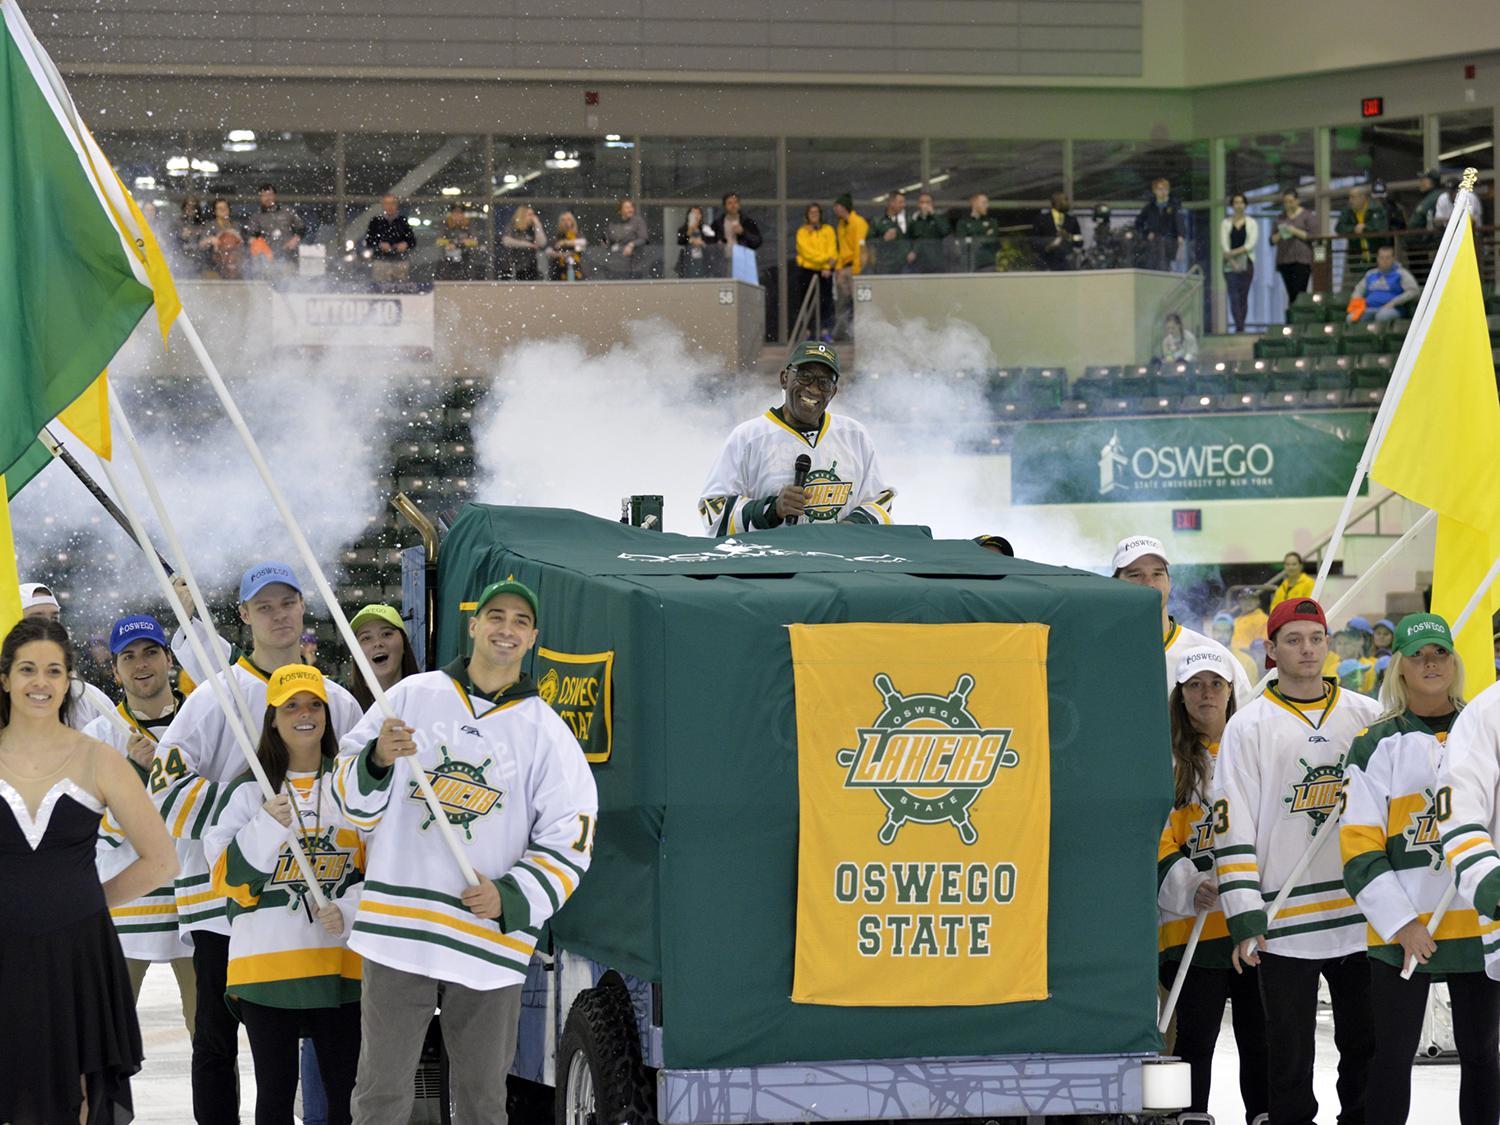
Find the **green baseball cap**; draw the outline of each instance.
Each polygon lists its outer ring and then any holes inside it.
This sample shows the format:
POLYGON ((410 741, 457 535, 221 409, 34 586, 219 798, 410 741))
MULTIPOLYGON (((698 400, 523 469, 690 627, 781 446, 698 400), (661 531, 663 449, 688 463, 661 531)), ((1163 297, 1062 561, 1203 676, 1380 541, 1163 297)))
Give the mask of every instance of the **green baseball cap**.
POLYGON ((1450 652, 1454 651, 1455 645, 1449 625, 1441 616, 1428 613, 1417 613, 1404 616, 1397 625, 1395 631, 1394 650, 1405 656, 1411 656, 1427 644, 1434 644, 1450 652))
POLYGON ((528 603, 535 619, 539 617, 538 598, 532 589, 512 576, 490 584, 483 589, 475 602, 474 611, 476 615, 481 612, 485 605, 496 597, 505 594, 515 595, 528 603))
POLYGON ((363 623, 373 620, 380 620, 406 633, 407 627, 399 612, 391 606, 377 603, 364 606, 356 613, 350 621, 350 631, 357 631, 363 623))
POLYGON ((785 366, 795 368, 815 363, 822 364, 831 368, 836 379, 841 375, 838 353, 831 345, 818 341, 803 341, 793 350, 785 366))

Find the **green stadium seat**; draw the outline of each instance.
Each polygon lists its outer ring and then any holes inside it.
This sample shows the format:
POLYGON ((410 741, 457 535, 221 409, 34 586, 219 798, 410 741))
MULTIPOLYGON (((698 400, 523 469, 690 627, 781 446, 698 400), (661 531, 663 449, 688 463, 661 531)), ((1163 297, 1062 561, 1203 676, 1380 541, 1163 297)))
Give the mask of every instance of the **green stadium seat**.
POLYGON ((1353 376, 1353 385, 1355 389, 1383 388, 1389 383, 1395 362, 1396 356, 1390 353, 1383 353, 1378 355, 1357 357, 1353 376))
POLYGON ((1492 346, 1493 347, 1500 346, 1500 313, 1487 315, 1487 324, 1492 346))
POLYGON ((1269 367, 1262 370, 1237 370, 1232 374, 1230 384, 1230 393, 1237 395, 1252 395, 1258 397, 1270 390, 1271 375, 1269 367))
POLYGON ((1325 315, 1326 294, 1316 294, 1306 291, 1297 294, 1288 309, 1287 317, 1290 324, 1297 325, 1322 322, 1327 319, 1325 315))
POLYGON ((1067 369, 1052 367, 1029 367, 1022 369, 1020 395, 1031 413, 1036 414, 1055 409, 1062 402, 1067 386, 1067 369))
POLYGON ((1269 390, 1273 392, 1305 391, 1312 386, 1312 359, 1308 357, 1290 357, 1277 360, 1271 375, 1269 390))
POLYGON ((1378 353, 1386 349, 1383 343, 1384 323, 1370 320, 1344 326, 1341 338, 1341 354, 1349 356, 1378 353))
POLYGON ((1132 365, 1122 369, 1116 380, 1115 387, 1115 394, 1120 397, 1142 398, 1151 395, 1155 390, 1156 381, 1155 370, 1149 365, 1132 365))
POLYGON ((1196 394, 1220 395, 1230 392, 1232 376, 1231 370, 1232 364, 1227 361, 1217 361, 1200 364, 1197 373, 1191 381, 1191 390, 1196 394))
POLYGON ((1500 315, 1500 292, 1492 292, 1484 295, 1486 312, 1489 315, 1500 315))
POLYGON ((1345 391, 1352 387, 1352 379, 1355 366, 1353 357, 1346 355, 1316 357, 1312 365, 1313 388, 1320 391, 1332 390, 1345 391))
POLYGON ((1382 350, 1390 352, 1399 352, 1404 343, 1410 328, 1411 322, 1408 317, 1404 316, 1382 322, 1382 331, 1381 336, 1382 350))
POLYGON ((1185 382, 1191 379, 1197 372, 1199 366, 1193 361, 1174 361, 1172 362, 1164 362, 1159 369, 1160 376, 1166 379, 1185 382))
POLYGON ((1339 354, 1343 325, 1338 322, 1300 326, 1296 336, 1297 354, 1304 357, 1339 354))
POLYGON ((1257 359, 1272 359, 1287 356, 1296 355, 1298 342, 1293 325, 1287 325, 1270 329, 1254 342, 1254 354, 1257 359))

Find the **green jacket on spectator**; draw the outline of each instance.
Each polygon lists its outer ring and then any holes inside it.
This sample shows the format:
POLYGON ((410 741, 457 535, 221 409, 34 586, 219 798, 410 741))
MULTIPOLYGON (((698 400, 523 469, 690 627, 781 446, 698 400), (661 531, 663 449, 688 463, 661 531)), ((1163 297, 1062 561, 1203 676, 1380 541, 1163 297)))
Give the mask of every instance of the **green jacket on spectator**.
POLYGON ((1439 186, 1435 186, 1423 196, 1413 209, 1409 221, 1409 228, 1415 230, 1426 229, 1433 226, 1434 216, 1437 203, 1443 194, 1443 189, 1439 186))
POLYGON ((929 273, 943 272, 943 241, 950 233, 950 225, 946 217, 936 212, 925 216, 919 210, 908 218, 908 236, 912 243, 912 251, 914 255, 913 266, 918 272, 929 273))
POLYGON ((883 213, 869 223, 869 238, 874 250, 874 272, 885 274, 900 273, 906 265, 906 256, 910 249, 909 235, 902 231, 899 221, 887 213, 883 213), (894 239, 886 239, 886 233, 892 230, 896 232, 894 239))
MULTIPOLYGON (((1379 247, 1392 244, 1390 239, 1363 237, 1349 237, 1346 270, 1362 272, 1370 268, 1379 247)), ((1383 204, 1371 199, 1367 205, 1363 215, 1364 231, 1366 235, 1390 229, 1389 218, 1383 204)), ((1340 214, 1334 232, 1341 235, 1352 235, 1361 218, 1352 208, 1346 206, 1340 214)))
POLYGON ((978 217, 971 213, 964 216, 958 221, 955 232, 960 242, 959 251, 962 268, 967 272, 994 268, 999 247, 999 223, 995 217, 987 213, 978 217))

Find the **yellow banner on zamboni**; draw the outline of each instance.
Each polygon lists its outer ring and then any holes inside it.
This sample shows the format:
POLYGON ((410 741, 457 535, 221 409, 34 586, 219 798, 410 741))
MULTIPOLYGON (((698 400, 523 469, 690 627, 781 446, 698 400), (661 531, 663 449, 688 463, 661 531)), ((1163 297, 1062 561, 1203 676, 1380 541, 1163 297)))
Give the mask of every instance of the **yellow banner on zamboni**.
POLYGON ((800 791, 800 830, 793 1002, 842 1006, 972 1006, 1042 999, 1047 996, 1047 953, 1050 774, 1046 663, 1048 626, 1037 624, 851 624, 791 625, 800 791))

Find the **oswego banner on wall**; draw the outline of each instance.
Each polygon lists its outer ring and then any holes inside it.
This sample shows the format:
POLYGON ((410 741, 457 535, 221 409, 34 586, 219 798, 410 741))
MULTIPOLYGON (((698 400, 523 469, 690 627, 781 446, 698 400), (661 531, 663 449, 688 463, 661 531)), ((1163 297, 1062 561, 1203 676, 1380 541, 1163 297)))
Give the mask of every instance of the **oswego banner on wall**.
POLYGON ((1012 451, 1012 498, 1017 504, 1064 504, 1178 500, 1266 499, 1344 495, 1364 446, 1373 416, 1367 411, 1331 411, 1296 414, 1281 413, 1044 423, 1018 427, 1012 451))
POLYGON ((790 625, 796 703, 800 828, 793 1002, 846 1006, 972 1006, 1046 998, 1050 781, 1046 662, 1048 626, 1037 624, 850 624, 790 625))
POLYGON ((434 345, 434 298, 432 293, 329 293, 272 290, 272 327, 275 348, 389 348, 430 352, 434 345))

